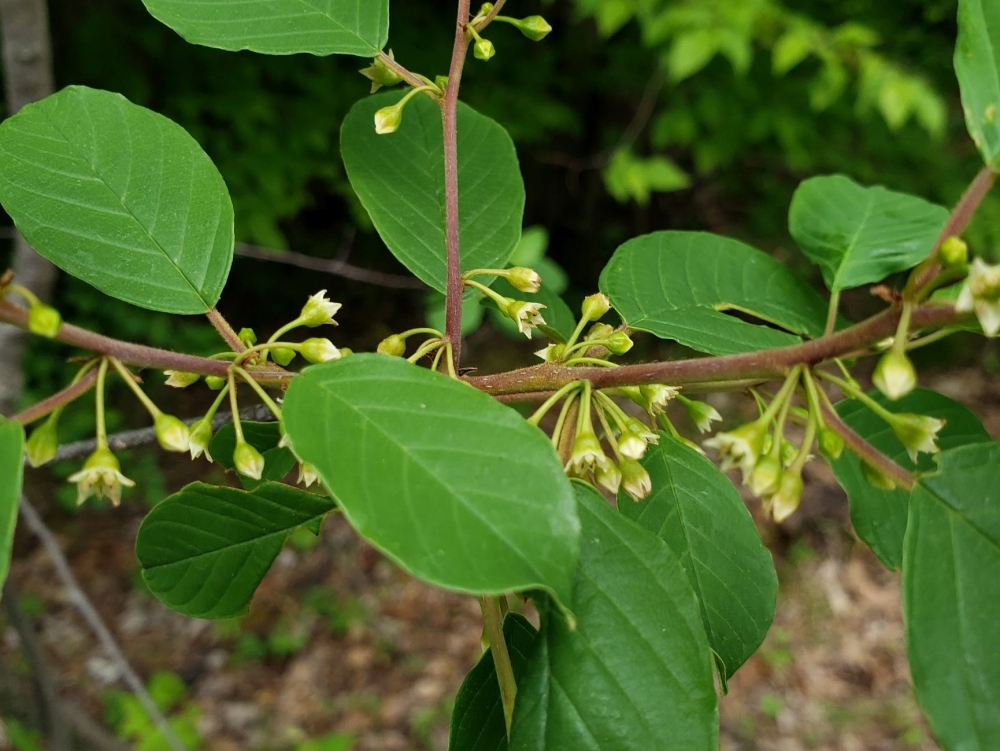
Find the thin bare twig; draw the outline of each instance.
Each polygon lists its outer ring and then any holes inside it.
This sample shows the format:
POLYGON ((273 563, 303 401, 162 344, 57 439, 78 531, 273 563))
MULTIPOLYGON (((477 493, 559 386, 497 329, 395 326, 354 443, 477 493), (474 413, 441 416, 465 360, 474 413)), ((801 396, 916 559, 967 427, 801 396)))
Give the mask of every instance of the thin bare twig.
POLYGON ((79 585, 55 537, 45 524, 40 515, 28 498, 22 494, 20 504, 20 514, 27 527, 38 539, 52 563, 58 577, 67 592, 69 600, 78 611, 107 654, 116 665, 125 683, 138 700, 150 718, 162 732, 165 740, 173 751, 188 751, 148 692, 142 680, 131 666, 112 634, 91 602, 79 585))
POLYGON ((424 283, 415 278, 369 270, 335 259, 331 260, 317 258, 293 251, 283 251, 246 244, 239 244, 236 249, 236 254, 242 257, 283 264, 342 277, 350 280, 388 288, 421 290, 427 288, 424 283))
POLYGON ((23 425, 27 425, 48 415, 60 407, 80 397, 95 386, 97 378, 97 370, 93 370, 78 381, 68 386, 55 394, 14 415, 10 419, 23 425))

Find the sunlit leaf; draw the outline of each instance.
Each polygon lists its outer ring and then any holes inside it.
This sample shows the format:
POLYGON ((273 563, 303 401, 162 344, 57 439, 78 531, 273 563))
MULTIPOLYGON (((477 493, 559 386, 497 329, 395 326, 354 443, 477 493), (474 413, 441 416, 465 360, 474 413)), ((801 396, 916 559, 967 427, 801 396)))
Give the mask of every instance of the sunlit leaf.
POLYGON ((579 528, 572 491, 549 440, 511 409, 469 386, 396 358, 370 354, 357 354, 335 362, 308 368, 289 385, 282 411, 293 451, 315 468, 357 531, 415 576, 442 587, 479 595, 544 588, 569 606, 571 576, 577 559, 579 528))
POLYGON ((1000 123, 998 117, 1000 106, 1000 6, 993 0, 959 0, 958 21, 959 30, 954 59, 968 131, 986 163, 997 167, 1000 156, 1000 123))
POLYGON ((195 140, 177 124, 114 93, 74 85, 23 109, 0 125, 0 201, 30 244, 54 264, 111 296, 145 308, 179 314, 204 313, 218 301, 230 270, 234 245, 234 221, 232 203, 220 173, 195 140))

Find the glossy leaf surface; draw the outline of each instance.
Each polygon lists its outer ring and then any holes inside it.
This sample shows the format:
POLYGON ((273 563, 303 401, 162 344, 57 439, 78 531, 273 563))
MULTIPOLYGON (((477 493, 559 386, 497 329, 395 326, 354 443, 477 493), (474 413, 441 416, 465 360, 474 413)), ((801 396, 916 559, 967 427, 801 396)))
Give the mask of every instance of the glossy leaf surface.
POLYGON ((1000 158, 1000 122, 997 117, 1000 106, 1000 6, 993 0, 959 0, 958 21, 959 31, 954 59, 954 64, 959 84, 967 128, 986 163, 996 167, 1000 158))
POLYGON ((826 305, 818 294, 780 262, 747 245, 725 237, 699 232, 662 231, 636 238, 620 246, 600 276, 600 287, 629 326, 710 354, 732 354, 799 343, 799 336, 742 320, 724 311, 742 312, 799 334, 820 335, 824 327, 826 305))
MULTIPOLYGON (((297 464, 296 458, 289 449, 277 447, 282 437, 277 422, 254 422, 242 421, 242 427, 245 440, 263 455, 265 462, 261 480, 255 480, 240 474, 236 474, 244 488, 251 490, 268 481, 282 481, 297 464)), ((235 427, 230 423, 221 426, 212 439, 209 450, 214 461, 226 469, 235 470, 233 458, 236 442, 235 427)))
POLYGON ((387 43, 389 23, 389 0, 212 0, 208 2, 197 0, 142 0, 150 13, 192 43, 231 51, 248 50, 268 54, 312 53, 317 55, 346 54, 367 57, 373 56, 387 43))
MULTIPOLYGON (((846 449, 839 459, 830 463, 838 480, 848 495, 852 524, 858 534, 886 566, 892 569, 900 568, 903 558, 903 542, 909 510, 909 494, 901 489, 889 491, 873 487, 863 476, 860 459, 846 449)), ((963 405, 941 394, 925 389, 917 389, 894 403, 875 390, 868 394, 891 412, 921 414, 947 421, 939 434, 938 446, 943 450, 974 443, 989 442, 991 438, 977 417, 963 405)), ((887 423, 857 400, 845 400, 837 405, 837 410, 844 422, 879 450, 906 468, 928 471, 935 467, 933 457, 921 453, 919 463, 915 468, 903 444, 895 437, 887 423)))
POLYGON ((928 716, 942 747, 948 751, 989 751, 1000 747, 1000 651, 997 647, 997 625, 1000 621, 1000 443, 991 443, 963 447, 942 453, 938 459, 940 471, 921 480, 912 492, 910 523, 906 533, 903 569, 903 598, 907 648, 917 698, 928 716))
POLYGON ((578 751, 644 751, 671 747, 688 751, 717 751, 718 747, 718 717, 711 656, 695 595, 679 560, 663 540, 618 513, 591 487, 575 483, 583 531, 579 566, 574 579, 576 630, 570 630, 565 620, 552 610, 545 611, 541 633, 519 686, 510 746, 513 751, 540 751, 557 748, 578 751))
POLYGON ((218 619, 235 617, 245 613, 254 592, 280 551, 287 537, 299 526, 316 524, 336 506, 329 498, 304 492, 278 483, 268 482, 251 491, 194 483, 158 504, 143 521, 136 542, 136 554, 142 567, 143 577, 154 595, 172 609, 192 617, 218 619))
POLYGON ((432 584, 477 595, 544 588, 569 605, 571 579, 578 553, 579 524, 571 488, 549 440, 512 410, 471 387, 394 357, 359 353, 332 363, 308 368, 290 384, 282 410, 293 452, 314 466, 356 530, 412 574, 432 584))
MULTIPOLYGON (((449 751, 505 751, 508 746, 502 702, 494 661, 490 651, 486 651, 464 680, 456 697, 451 719, 449 751)), ((504 619, 503 630, 515 679, 519 681, 527 661, 527 655, 531 652, 539 633, 522 615, 511 613, 504 619)))
POLYGON ((195 140, 179 125, 114 93, 74 85, 25 108, 0 125, 0 201, 30 244, 57 266, 111 296, 148 309, 179 314, 202 314, 218 301, 230 270, 234 246, 233 206, 220 173, 195 140))
POLYGON ((12 550, 13 540, 22 488, 25 437, 23 428, 17 422, 4 422, 0 417, 0 589, 8 574, 12 550))
POLYGON ((825 282, 831 290, 838 291, 881 281, 891 274, 914 267, 928 256, 948 217, 947 209, 914 196, 888 190, 881 186, 865 187, 842 175, 814 177, 803 182, 795 192, 789 212, 789 230, 806 256, 820 266, 825 282))
MULTIPOLYGON (((393 134, 377 135, 373 116, 378 109, 397 103, 401 95, 396 91, 362 99, 353 107, 344 122, 341 135, 342 154, 350 182, 388 248, 415 275, 438 291, 445 292, 446 270, 445 203, 442 124, 440 107, 421 94, 406 106, 401 127, 393 134)), ((521 236, 525 192, 514 144, 502 126, 461 103, 458 112, 459 208, 462 270, 505 267, 521 236)))
POLYGON ((664 433, 660 433, 660 445, 650 447, 642 463, 650 474, 653 490, 648 499, 635 503, 622 492, 618 499, 619 510, 626 516, 663 539, 679 559, 699 600, 701 617, 711 646, 721 664, 720 672, 728 679, 761 644, 774 618, 778 583, 771 555, 762 543, 752 518, 733 484, 706 457, 664 433))

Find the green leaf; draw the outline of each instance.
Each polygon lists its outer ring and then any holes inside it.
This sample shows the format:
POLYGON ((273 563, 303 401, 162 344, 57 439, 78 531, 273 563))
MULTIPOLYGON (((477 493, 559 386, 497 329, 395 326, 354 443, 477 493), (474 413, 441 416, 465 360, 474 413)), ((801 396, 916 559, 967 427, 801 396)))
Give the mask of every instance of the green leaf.
MULTIPOLYGON (((856 532, 888 568, 895 570, 901 566, 903 558, 903 540, 907 525, 909 494, 903 489, 888 491, 873 487, 863 476, 860 458, 846 449, 839 458, 831 464, 838 481, 847 493, 852 523, 856 532)), ((868 394, 891 412, 922 414, 947 421, 939 434, 938 445, 943 450, 991 440, 990 436, 976 416, 963 405, 941 394, 925 389, 917 389, 897 401, 891 401, 875 389, 868 394)), ((882 419, 857 400, 845 400, 837 405, 837 412, 846 424, 884 454, 905 467, 914 467, 905 448, 882 419)), ((935 467, 931 456, 922 453, 916 471, 927 472, 935 467)))
POLYGON ((691 182, 689 176, 671 160, 662 156, 643 158, 638 157, 629 149, 619 149, 613 156, 603 175, 607 189, 618 202, 623 203, 634 200, 641 206, 648 205, 652 192, 670 192, 688 188, 691 182))
POLYGON ((0 125, 0 201, 31 246, 59 267, 111 296, 148 309, 179 314, 202 314, 217 303, 230 270, 234 247, 234 221, 232 203, 220 173, 195 140, 177 124, 114 93, 74 85, 23 109, 0 125))
POLYGON ((0 417, 0 588, 2 588, 8 574, 22 486, 24 457, 24 431, 21 425, 15 422, 4 422, 0 417))
POLYGON ((958 14, 958 35, 954 59, 968 131, 986 163, 996 167, 1000 156, 1000 124, 997 119, 1000 106, 1000 8, 994 0, 960 0, 958 14))
POLYGON ((990 751, 1000 747, 1000 651, 997 647, 997 625, 1000 619, 1000 443, 988 443, 944 451, 938 458, 939 472, 922 479, 911 493, 911 520, 906 533, 902 586, 907 649, 916 693, 943 748, 952 751, 990 751))
POLYGON ((618 508, 627 517, 664 540, 680 561, 699 600, 701 616, 711 647, 720 663, 720 673, 727 680, 762 643, 774 618, 778 583, 771 555, 762 543, 752 518, 733 484, 707 458, 661 431, 659 446, 651 447, 642 463, 650 475, 654 492, 645 500, 636 504, 623 493, 619 493, 618 508))
POLYGON ((745 322, 722 311, 739 311, 794 332, 816 336, 822 334, 826 312, 826 303, 782 263, 761 252, 736 240, 701 232, 662 231, 635 238, 620 246, 602 273, 599 286, 628 325, 680 343, 699 351, 720 355, 752 351, 799 343, 800 339, 792 334, 745 322))
MULTIPOLYGON (((281 481, 298 464, 294 455, 288 448, 277 448, 281 438, 280 428, 277 422, 258 422, 242 421, 241 425, 244 433, 244 439, 264 456, 265 464, 261 480, 255 480, 240 474, 236 475, 245 489, 252 490, 269 481, 281 481)), ((209 451, 214 461, 224 468, 235 472, 233 457, 236 443, 235 428, 231 422, 220 427, 210 442, 209 451)))
POLYGON ((572 574, 578 553, 579 524, 570 485, 547 437, 512 410, 471 387, 397 358, 359 353, 335 362, 308 368, 289 385, 283 408, 286 430, 295 454, 314 466, 356 530, 412 574, 434 585, 475 594, 492 594, 544 587, 568 607, 572 574))
POLYGON ((797 66, 815 51, 816 45, 815 35, 810 27, 804 24, 792 26, 776 41, 772 49, 772 71, 777 75, 783 75, 797 66))
POLYGON ((306 53, 318 55, 343 54, 372 58, 388 41, 389 16, 389 0, 213 0, 209 2, 196 2, 192 0, 143 0, 150 14, 192 43, 232 51, 246 50, 275 55, 306 53))
POLYGON ((320 520, 336 507, 329 498, 304 492, 275 482, 268 482, 251 491, 193 483, 154 507, 141 524, 136 543, 136 552, 145 582, 156 597, 176 611, 192 617, 215 619, 233 618, 245 613, 254 592, 280 551, 286 539, 296 528, 320 520))
POLYGON ((718 714, 710 649, 700 620, 698 603, 680 561, 664 541, 614 511, 603 497, 589 486, 574 482, 582 527, 580 558, 573 587, 577 626, 571 631, 565 620, 543 606, 543 629, 520 682, 510 746, 513 751, 542 751, 546 749, 572 749, 576 751, 644 751, 673 748, 689 751, 716 751, 718 747, 718 714))
POLYGON ((720 46, 718 30, 709 28, 698 28, 678 34, 675 38, 668 54, 666 61, 670 80, 675 83, 679 82, 693 75, 701 70, 711 61, 718 51, 720 46))
MULTIPOLYGON (((418 96, 406 106, 402 127, 392 135, 376 135, 374 127, 374 112, 399 101, 400 94, 391 92, 370 97, 356 103, 343 123, 340 146, 350 182, 381 236, 393 254, 419 278, 442 293, 446 286, 445 198, 441 109, 426 96, 418 96)), ((458 112, 458 155, 459 161, 461 269, 504 268, 520 239, 525 193, 514 145, 502 126, 461 103, 458 112)))
POLYGON ((864 187, 841 174, 812 178, 802 182, 794 194, 789 213, 789 230, 806 256, 820 267, 827 286, 834 291, 853 288, 882 280, 891 274, 912 268, 928 256, 948 217, 946 209, 911 195, 890 191, 880 186, 864 187))
MULTIPOLYGON (((457 694, 451 718, 449 751, 506 751, 508 746, 502 702, 493 658, 490 651, 486 651, 464 680, 457 694)), ((511 613, 504 619, 503 630, 515 678, 519 683, 529 654, 533 649, 539 633, 522 615, 511 613)))

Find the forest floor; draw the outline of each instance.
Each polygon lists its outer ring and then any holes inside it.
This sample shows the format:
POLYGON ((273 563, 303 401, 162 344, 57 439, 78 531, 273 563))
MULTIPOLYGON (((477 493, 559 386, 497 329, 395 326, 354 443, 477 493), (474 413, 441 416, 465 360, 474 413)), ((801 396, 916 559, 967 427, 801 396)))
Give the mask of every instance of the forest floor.
MULTIPOLYGON (((414 581, 356 536, 341 518, 329 518, 318 539, 298 538, 283 551, 255 597, 249 615, 239 621, 213 622, 187 619, 171 612, 142 590, 132 545, 144 509, 127 503, 117 513, 86 509, 75 517, 48 506, 45 512, 83 587, 118 638, 134 668, 146 679, 163 670, 174 674, 156 691, 172 701, 171 714, 204 751, 307 748, 311 751, 444 751, 451 702, 465 674, 480 654, 480 616, 475 599, 444 592, 414 581), (303 740, 319 738, 325 742, 302 746, 303 740)), ((937 747, 914 701, 905 655, 898 573, 886 571, 850 529, 845 498, 822 461, 811 462, 802 511, 780 528, 760 517, 759 502, 748 501, 765 541, 773 552, 781 584, 776 619, 761 650, 736 674, 720 704, 723 751, 931 751, 937 747)), ((150 728, 118 692, 120 675, 85 627, 42 550, 22 534, 11 575, 23 609, 34 621, 60 691, 93 717, 111 723, 120 736, 130 735, 135 748, 159 749, 150 728)), ((994 436, 1000 436, 1000 395, 981 370, 968 370, 928 384, 972 406, 994 436)), ((0 616, 0 673, 28 678, 29 666, 16 630, 0 616)), ((0 698, 0 713, 11 714, 0 698)))

